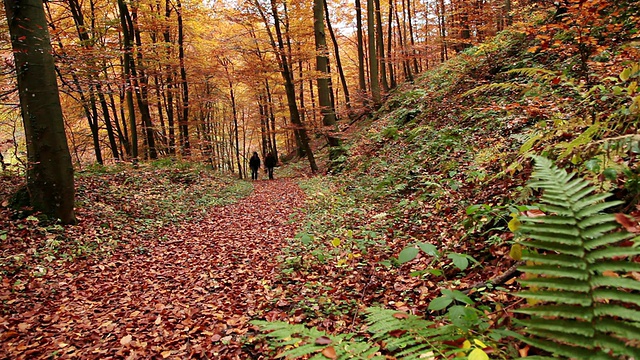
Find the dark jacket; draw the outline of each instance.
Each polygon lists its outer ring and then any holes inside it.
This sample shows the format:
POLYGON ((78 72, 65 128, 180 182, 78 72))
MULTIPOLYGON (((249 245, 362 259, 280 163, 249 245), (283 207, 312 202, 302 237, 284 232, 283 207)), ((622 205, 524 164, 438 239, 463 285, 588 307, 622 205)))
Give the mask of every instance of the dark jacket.
POLYGON ((256 170, 260 168, 261 162, 261 161, 258 155, 256 154, 254 154, 250 159, 249 165, 251 169, 252 169, 256 170))
POLYGON ((269 153, 265 158, 265 166, 268 168, 272 168, 276 166, 277 164, 277 160, 275 156, 273 154, 269 153))

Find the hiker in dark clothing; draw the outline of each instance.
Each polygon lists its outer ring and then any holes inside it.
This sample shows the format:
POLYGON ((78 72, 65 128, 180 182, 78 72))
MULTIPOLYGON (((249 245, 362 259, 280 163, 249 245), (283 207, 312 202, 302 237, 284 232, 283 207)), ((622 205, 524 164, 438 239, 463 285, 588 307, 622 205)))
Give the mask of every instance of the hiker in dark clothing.
POLYGON ((261 161, 259 157, 257 152, 254 152, 249 162, 249 166, 251 170, 252 178, 252 180, 257 180, 258 178, 258 171, 260 167, 261 163, 261 161))
POLYGON ((265 158, 265 166, 268 172, 269 179, 273 179, 273 170, 277 163, 277 159, 276 158, 272 153, 268 153, 265 158))

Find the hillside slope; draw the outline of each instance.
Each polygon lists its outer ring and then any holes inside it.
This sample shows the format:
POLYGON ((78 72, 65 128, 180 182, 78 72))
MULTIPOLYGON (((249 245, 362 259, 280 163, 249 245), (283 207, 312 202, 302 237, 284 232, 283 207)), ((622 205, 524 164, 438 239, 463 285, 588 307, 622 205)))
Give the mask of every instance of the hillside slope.
MULTIPOLYGON (((293 319, 333 332, 355 331, 366 333, 364 310, 369 306, 381 306, 437 321, 453 322, 485 339, 487 328, 500 328, 517 316, 511 311, 524 303, 513 295, 518 286, 520 245, 514 247, 514 218, 536 208, 540 193, 526 186, 532 172, 531 155, 542 155, 595 184, 599 191, 610 191, 622 203, 609 211, 631 214, 625 227, 632 231, 640 218, 639 199, 639 99, 636 80, 639 76, 637 32, 627 22, 637 18, 637 12, 619 4, 601 12, 603 18, 584 20, 586 24, 574 24, 557 14, 577 9, 554 9, 531 13, 532 23, 517 26, 488 42, 466 50, 450 61, 391 92, 385 104, 367 120, 345 129, 349 135, 347 155, 338 172, 329 178, 302 181, 310 197, 305 228, 292 243, 285 261, 283 282, 293 289, 296 282, 318 284, 315 299, 333 298, 331 304, 312 305, 301 300, 302 309, 293 319), (434 309, 442 307, 431 305, 453 295, 451 291, 474 295, 469 299, 484 315, 466 313, 456 320, 434 309), (592 30, 607 22, 616 33, 592 30), (580 38, 574 36, 580 26, 592 32, 580 38), (585 58, 584 44, 587 38, 594 44, 585 58)), ((515 358, 530 351, 523 343, 513 342, 493 348, 499 358, 515 358)))

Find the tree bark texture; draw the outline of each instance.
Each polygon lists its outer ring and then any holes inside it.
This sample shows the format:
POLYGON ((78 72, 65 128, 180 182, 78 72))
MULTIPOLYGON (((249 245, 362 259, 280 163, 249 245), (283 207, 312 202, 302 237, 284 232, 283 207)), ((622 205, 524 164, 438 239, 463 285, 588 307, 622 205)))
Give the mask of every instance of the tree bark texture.
MULTIPOLYGON (((328 61, 328 49, 326 43, 326 38, 324 22, 324 6, 325 0, 314 0, 314 35, 316 47, 316 69, 320 75, 316 78, 319 102, 327 139, 329 146, 333 148, 341 146, 339 138, 335 136, 334 132, 337 131, 335 110, 331 101, 331 90, 329 84, 328 61)), ((334 150, 329 153, 333 160, 334 154, 334 150)))
POLYGON ((5 9, 13 48, 22 115, 27 143, 28 166, 27 171, 27 187, 32 208, 59 219, 64 223, 75 223, 74 204, 75 195, 72 163, 65 132, 49 33, 42 0, 4 0, 5 9))

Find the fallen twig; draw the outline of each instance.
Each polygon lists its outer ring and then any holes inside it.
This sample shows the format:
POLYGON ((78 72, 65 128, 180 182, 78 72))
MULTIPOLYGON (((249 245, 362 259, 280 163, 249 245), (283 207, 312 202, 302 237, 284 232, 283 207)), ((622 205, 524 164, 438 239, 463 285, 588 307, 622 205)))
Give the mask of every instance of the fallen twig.
POLYGON ((481 287, 485 287, 489 284, 494 285, 492 286, 500 285, 504 283, 515 275, 518 271, 518 267, 524 264, 524 261, 518 261, 506 271, 500 275, 497 276, 486 281, 474 283, 469 288, 460 291, 466 294, 472 291, 470 290, 476 289, 481 287))

